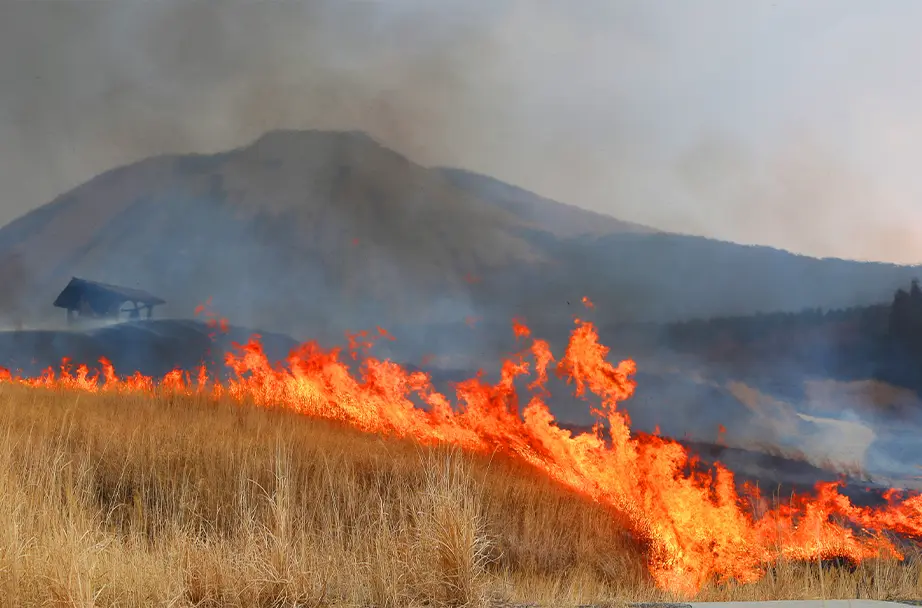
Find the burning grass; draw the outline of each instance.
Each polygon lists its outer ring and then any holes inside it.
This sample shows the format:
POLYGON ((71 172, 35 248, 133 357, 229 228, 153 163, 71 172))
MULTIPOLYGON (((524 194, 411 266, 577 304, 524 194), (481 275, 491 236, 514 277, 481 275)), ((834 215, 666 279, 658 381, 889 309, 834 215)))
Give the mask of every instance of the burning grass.
MULTIPOLYGON (((320 605, 441 606, 480 605, 496 601, 565 605, 609 601, 671 599, 655 586, 648 569, 645 547, 633 540, 607 508, 552 482, 546 475, 506 458, 470 455, 452 449, 378 437, 292 413, 161 391, 154 394, 95 394, 0 384, 0 597, 8 604, 234 606, 320 605)), ((854 568, 781 561, 756 583, 708 585, 697 595, 701 600, 865 597, 875 599, 922 597, 922 567, 917 559, 900 562, 871 559, 854 568)))

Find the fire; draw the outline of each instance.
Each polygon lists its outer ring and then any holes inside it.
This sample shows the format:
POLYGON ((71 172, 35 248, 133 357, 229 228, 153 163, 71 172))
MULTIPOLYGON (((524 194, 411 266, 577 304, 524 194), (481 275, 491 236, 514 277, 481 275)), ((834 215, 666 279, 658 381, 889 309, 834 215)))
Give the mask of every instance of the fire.
MULTIPOLYGON (((212 307, 212 299, 210 296, 205 303, 197 306, 194 310, 194 316, 198 316, 202 315, 206 320, 206 326, 211 329, 217 329, 222 333, 228 333, 229 329, 229 322, 226 318, 220 317, 215 313, 212 307)), ((212 333, 208 336, 213 339, 217 334, 212 333)))
POLYGON ((649 571, 659 587, 681 596, 692 596, 710 581, 752 582, 764 575, 766 566, 780 559, 818 559, 841 556, 856 562, 885 554, 902 560, 901 552, 883 534, 887 532, 922 539, 922 496, 899 497, 891 492, 886 508, 872 509, 852 505, 834 483, 818 485, 814 496, 795 496, 787 503, 771 509, 755 488, 738 490, 732 473, 720 465, 709 471, 701 470, 683 446, 662 436, 631 434, 629 417, 616 406, 634 393, 636 364, 630 359, 614 365, 607 360, 609 349, 600 342, 593 324, 577 319, 565 352, 558 362, 546 341, 532 337, 530 329, 519 319, 512 324, 516 337, 527 342, 525 351, 504 361, 497 384, 486 383, 480 374, 456 385, 456 403, 434 389, 427 373, 407 370, 393 362, 362 354, 360 372, 352 373, 349 362, 379 337, 391 339, 385 331, 350 335, 348 353, 307 342, 292 351, 285 363, 270 363, 257 336, 225 356, 229 380, 211 379, 204 366, 194 373, 176 370, 157 380, 140 374, 120 377, 105 358, 98 372, 63 361, 60 370, 48 369, 38 378, 23 378, 0 369, 0 382, 88 392, 152 393, 160 391, 228 398, 263 407, 283 407, 316 418, 343 422, 364 432, 413 439, 423 444, 449 443, 476 453, 499 452, 540 469, 556 482, 604 505, 638 538, 648 545, 649 571), (575 434, 559 427, 548 408, 547 377, 551 369, 572 384, 576 393, 590 401, 600 420, 595 432, 575 434), (521 395, 514 384, 518 378, 528 378, 528 395, 521 395), (607 421, 610 438, 602 438, 601 422, 607 421))

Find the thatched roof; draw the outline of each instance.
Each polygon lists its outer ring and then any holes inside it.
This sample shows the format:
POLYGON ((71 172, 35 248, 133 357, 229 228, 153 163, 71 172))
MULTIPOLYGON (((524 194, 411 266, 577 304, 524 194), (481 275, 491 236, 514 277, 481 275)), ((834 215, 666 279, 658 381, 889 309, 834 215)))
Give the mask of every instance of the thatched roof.
POLYGON ((87 280, 73 277, 56 299, 53 304, 56 307, 68 309, 77 309, 82 296, 92 300, 103 300, 115 303, 133 302, 150 306, 164 304, 165 300, 152 295, 146 291, 87 280))

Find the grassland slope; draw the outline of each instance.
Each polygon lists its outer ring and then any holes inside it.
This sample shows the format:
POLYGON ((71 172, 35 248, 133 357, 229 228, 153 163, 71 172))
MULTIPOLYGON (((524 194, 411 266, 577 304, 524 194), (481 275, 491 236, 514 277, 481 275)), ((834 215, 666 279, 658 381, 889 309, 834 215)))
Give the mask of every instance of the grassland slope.
MULTIPOLYGON (((191 399, 85 395, 0 385, 0 594, 10 605, 339 606, 478 606, 528 602, 559 606, 609 601, 669 599, 653 587, 646 573, 644 548, 626 536, 610 513, 519 465, 377 438, 284 412, 191 399)), ((747 586, 709 586, 699 595, 701 600, 865 597, 879 599, 922 596, 918 560, 904 563, 870 561, 853 571, 831 565, 779 563, 760 582, 747 586)))

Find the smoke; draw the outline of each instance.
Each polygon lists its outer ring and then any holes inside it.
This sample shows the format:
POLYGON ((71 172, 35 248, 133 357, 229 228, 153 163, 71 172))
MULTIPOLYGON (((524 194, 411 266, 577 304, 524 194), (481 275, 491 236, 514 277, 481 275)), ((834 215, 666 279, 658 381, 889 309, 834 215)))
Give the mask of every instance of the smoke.
POLYGON ((871 8, 860 1, 799 3, 794 0, 740 4, 727 0, 712 0, 686 5, 598 1, 579 4, 520 0, 335 2, 133 1, 114 3, 45 1, 3 4, 0 32, 0 178, 5 187, 0 224, 115 165, 166 152, 211 152, 238 146, 273 128, 361 128, 421 163, 469 167, 557 198, 645 224, 739 241, 772 244, 812 254, 916 262, 922 253, 910 226, 918 224, 917 200, 922 186, 910 159, 918 158, 922 88, 912 76, 921 67, 913 23, 922 7, 910 1, 871 8))
POLYGON ((449 141, 446 130, 465 100, 473 65, 490 65, 490 32, 477 24, 501 9, 467 8, 460 3, 432 10, 421 3, 135 2, 106 5, 95 3, 22 3, 4 8, 3 57, 16 58, 2 91, 6 152, 21 170, 9 199, 27 199, 7 211, 7 219, 104 170, 157 153, 219 151, 247 143, 268 130, 278 128, 334 128, 366 130, 405 152, 423 155, 434 141, 449 141), (40 157, 51 165, 30 167, 26 164, 40 157), (40 173, 49 184, 41 189, 37 183, 40 173))
MULTIPOLYGON (((913 164, 920 151, 922 86, 912 77, 920 71, 915 24, 922 5, 896 2, 870 10, 858 1, 768 2, 702 1, 690 4, 595 1, 471 0, 350 2, 130 1, 117 2, 10 2, 0 7, 0 225, 113 167, 165 152, 219 152, 251 142, 270 129, 359 129, 422 164, 468 167, 561 200, 667 230, 784 247, 812 254, 910 262, 922 259, 922 241, 916 237, 922 182, 913 164)), ((285 326, 294 314, 320 325, 338 311, 323 272, 309 268, 271 293, 216 292, 237 268, 255 276, 270 267, 281 279, 296 260, 281 259, 263 242, 213 254, 212 268, 183 266, 181 257, 139 263, 128 257, 86 261, 115 283, 143 279, 155 294, 178 282, 202 288, 185 301, 171 301, 172 315, 186 315, 202 296, 215 295, 223 313, 246 325, 269 315, 285 326)), ((193 197, 179 198, 166 194, 146 204, 186 206, 188 227, 161 226, 165 250, 194 233, 253 236, 237 224, 212 225, 193 197)), ((480 313, 460 294, 440 299, 438 314, 459 319, 480 313)), ((386 250, 370 248, 379 275, 397 278, 408 270, 386 250)), ((351 313, 373 325, 378 312, 372 300, 351 313)), ((409 330, 401 338, 422 349, 429 338, 409 330)), ((115 243, 96 243, 100 251, 115 251, 115 243)), ((140 244, 120 242, 126 253, 140 244)))

